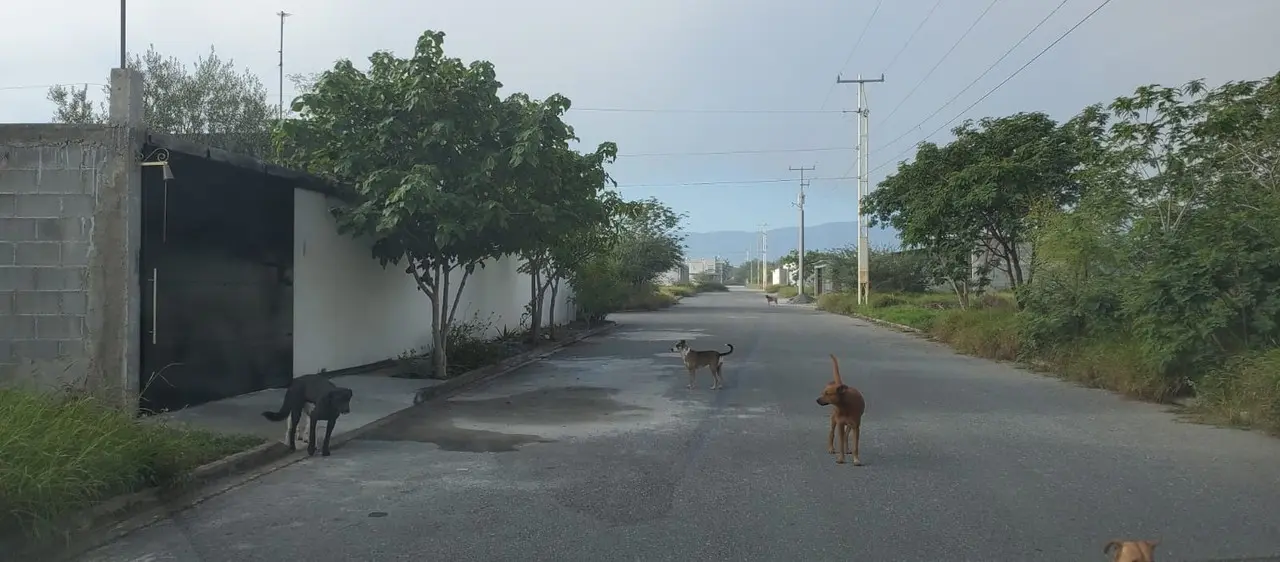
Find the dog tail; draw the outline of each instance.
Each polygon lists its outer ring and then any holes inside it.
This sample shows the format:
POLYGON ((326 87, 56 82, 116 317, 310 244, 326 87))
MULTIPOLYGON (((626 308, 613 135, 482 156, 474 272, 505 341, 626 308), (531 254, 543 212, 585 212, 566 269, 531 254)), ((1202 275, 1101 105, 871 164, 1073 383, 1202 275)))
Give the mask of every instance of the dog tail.
POLYGON ((262 412, 262 416, 266 418, 267 420, 275 422, 281 421, 285 419, 289 416, 289 410, 287 407, 288 402, 287 396, 278 412, 264 411, 262 412))
POLYGON ((838 386, 843 384, 839 366, 838 360, 834 354, 830 355, 833 365, 833 379, 838 386))
POLYGON ((721 357, 726 356, 732 354, 734 350, 734 346, 731 344, 726 344, 726 345, 729 349, 729 351, 724 353, 720 353, 719 356, 721 357))
POLYGON ((1119 550, 1122 546, 1121 541, 1115 540, 1110 541, 1104 546, 1103 553, 1108 555, 1112 554, 1112 550, 1119 550))

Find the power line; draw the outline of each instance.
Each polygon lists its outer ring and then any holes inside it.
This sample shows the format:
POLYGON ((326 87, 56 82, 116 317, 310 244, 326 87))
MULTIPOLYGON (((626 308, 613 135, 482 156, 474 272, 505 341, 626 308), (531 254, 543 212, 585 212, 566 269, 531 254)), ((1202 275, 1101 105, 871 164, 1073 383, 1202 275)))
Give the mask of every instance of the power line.
POLYGON ((877 126, 878 128, 891 118, 905 103, 941 65, 986 16, 999 0, 992 0, 960 37, 956 40, 937 62, 911 89, 906 95, 902 97, 898 103, 880 122, 877 126))
MULTIPOLYGON (((873 10, 855 42, 853 46, 847 54, 842 64, 838 69, 838 72, 843 70, 849 63, 862 42, 878 11, 883 3, 883 0, 879 0, 873 10)), ((835 84, 832 84, 829 88, 819 109, 825 108, 835 88, 835 84)))
MULTIPOLYGON (((946 127, 957 120, 1011 80, 1037 60, 1109 4, 1113 0, 1104 0, 1104 1, 1029 60, 998 84, 984 94, 963 110, 924 137, 920 142, 924 141, 941 131, 946 127)), ((873 172, 893 163, 916 147, 911 146, 871 170, 873 172)))
POLYGON ((624 153, 618 154, 618 158, 655 157, 711 156, 720 155, 740 155, 786 153, 795 153, 829 151, 841 151, 854 150, 854 147, 818 147, 816 148, 770 149, 736 150, 692 152, 662 152, 640 153, 624 153))
POLYGON ((696 114, 834 114, 843 113, 842 110, 779 109, 672 109, 650 108, 611 108, 571 107, 569 111, 588 112, 629 113, 673 113, 696 114))
POLYGON ((881 74, 888 74, 901 55, 907 49, 923 27, 929 20, 940 5, 943 0, 936 0, 922 21, 917 26, 900 49, 892 58, 881 74))
MULTIPOLYGON (((685 187, 723 185, 755 185, 794 182, 795 178, 786 178, 782 179, 761 179, 757 180, 717 181, 686 182, 680 183, 650 184, 621 184, 615 187, 620 189, 629 188, 685 187)), ((855 179, 851 177, 827 177, 823 178, 806 178, 806 181, 831 181, 855 179)))
POLYGON ((85 86, 90 86, 107 87, 103 84, 82 82, 77 82, 74 83, 35 85, 1 86, 0 87, 0 91, 12 91, 38 89, 42 89, 47 90, 54 87, 85 86))
POLYGON ((1062 0, 1054 9, 1043 18, 1018 41, 1006 51, 994 62, 972 81, 943 104, 918 123, 897 137, 885 144, 885 146, 891 146, 921 127, 931 119, 953 103, 962 95, 974 86, 994 69, 1060 10, 1069 0, 1062 0))

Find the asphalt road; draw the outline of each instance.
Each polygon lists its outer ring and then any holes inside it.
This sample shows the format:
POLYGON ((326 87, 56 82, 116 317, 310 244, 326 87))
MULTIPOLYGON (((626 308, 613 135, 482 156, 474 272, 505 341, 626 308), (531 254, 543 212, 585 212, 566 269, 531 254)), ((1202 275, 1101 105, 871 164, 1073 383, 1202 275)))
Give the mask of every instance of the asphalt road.
POLYGON ((1105 560, 1101 547, 1109 538, 1159 538, 1158 560, 1197 560, 1280 556, 1280 439, 1180 422, 1165 409, 1066 384, 996 363, 960 356, 937 344, 798 306, 766 306, 759 293, 735 292, 694 297, 667 311, 618 316, 625 325, 614 333, 569 347, 551 359, 424 411, 423 415, 349 444, 327 459, 318 456, 277 471, 83 557, 84 561, 533 561, 824 561, 1105 560), (813 402, 829 375, 831 352, 840 356, 845 380, 863 389, 869 404, 863 432, 862 467, 839 465, 826 452, 827 411, 813 402), (684 337, 701 350, 733 343, 738 351, 726 359, 726 388, 713 394, 705 371, 691 392, 670 345, 684 337))

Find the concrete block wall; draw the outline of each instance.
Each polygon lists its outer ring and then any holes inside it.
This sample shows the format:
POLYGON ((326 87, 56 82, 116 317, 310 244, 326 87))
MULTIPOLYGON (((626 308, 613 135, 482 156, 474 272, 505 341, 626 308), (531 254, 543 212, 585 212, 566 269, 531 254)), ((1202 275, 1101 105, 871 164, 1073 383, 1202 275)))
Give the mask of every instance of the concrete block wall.
POLYGON ((88 368, 88 345, 87 316, 89 312, 88 271, 96 202, 102 184, 112 142, 106 129, 99 127, 74 127, 55 125, 0 125, 0 385, 35 382, 43 386, 63 385, 83 380, 88 368))

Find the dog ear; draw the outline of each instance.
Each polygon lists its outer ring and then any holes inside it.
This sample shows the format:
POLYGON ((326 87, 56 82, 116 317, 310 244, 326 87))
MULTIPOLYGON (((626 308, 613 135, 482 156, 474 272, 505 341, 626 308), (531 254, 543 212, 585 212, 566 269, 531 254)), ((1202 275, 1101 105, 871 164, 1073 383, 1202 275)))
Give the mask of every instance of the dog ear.
POLYGON ((841 394, 845 393, 849 388, 847 385, 842 384, 837 387, 837 392, 841 394))
POLYGON ((1121 542, 1117 540, 1112 540, 1105 544, 1103 550, 1104 554, 1111 554, 1111 551, 1120 549, 1122 546, 1121 542))

